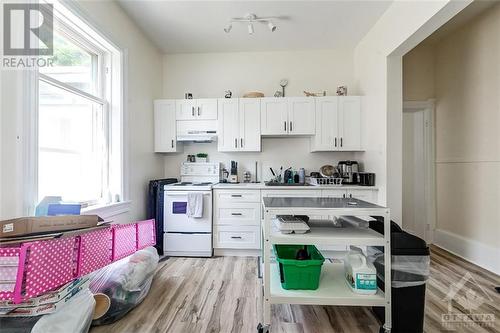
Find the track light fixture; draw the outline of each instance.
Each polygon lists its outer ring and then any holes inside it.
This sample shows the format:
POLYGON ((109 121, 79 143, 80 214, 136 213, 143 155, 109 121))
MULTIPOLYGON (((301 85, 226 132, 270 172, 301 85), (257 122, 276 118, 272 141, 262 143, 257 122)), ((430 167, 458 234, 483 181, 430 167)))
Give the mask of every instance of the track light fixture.
POLYGON ((233 18, 229 21, 229 23, 224 30, 225 33, 229 33, 231 31, 232 27, 232 23, 248 23, 248 32, 249 34, 253 34, 255 32, 254 28, 253 23, 260 23, 258 22, 267 23, 268 28, 271 32, 275 32, 277 30, 277 26, 270 20, 273 19, 280 19, 277 17, 258 17, 254 14, 247 14, 245 17, 233 18))

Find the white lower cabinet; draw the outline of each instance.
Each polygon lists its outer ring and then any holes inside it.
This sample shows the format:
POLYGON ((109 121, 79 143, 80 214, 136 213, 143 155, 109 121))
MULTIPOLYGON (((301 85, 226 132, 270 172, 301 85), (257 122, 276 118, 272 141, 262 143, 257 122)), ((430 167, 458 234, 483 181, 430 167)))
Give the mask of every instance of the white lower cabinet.
POLYGON ((226 249, 251 250, 260 249, 260 241, 261 237, 260 226, 261 213, 260 204, 260 190, 222 190, 216 189, 214 192, 214 231, 213 233, 215 249, 226 249))
POLYGON ((260 226, 218 225, 214 229, 214 248, 223 249, 260 249, 260 226))

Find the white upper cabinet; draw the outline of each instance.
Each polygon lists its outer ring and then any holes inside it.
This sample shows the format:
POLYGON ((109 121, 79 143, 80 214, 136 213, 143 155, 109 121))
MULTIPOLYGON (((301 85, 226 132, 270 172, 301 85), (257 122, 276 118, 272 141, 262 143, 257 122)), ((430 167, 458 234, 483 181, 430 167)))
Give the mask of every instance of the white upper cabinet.
POLYGON ((186 99, 184 100, 177 100, 176 105, 176 116, 177 120, 217 120, 217 99, 186 99))
POLYGON ((240 142, 240 151, 261 151, 261 134, 260 127, 261 123, 260 118, 261 115, 260 110, 261 105, 259 99, 249 98, 240 98, 239 100, 240 142))
POLYGON ((261 151, 260 114, 260 99, 250 98, 242 98, 240 99, 220 99, 218 103, 219 112, 218 117, 218 150, 225 152, 250 151, 261 151))
POLYGON ((261 98, 261 135, 286 135, 288 132, 288 104, 286 98, 261 98))
POLYGON ((315 99, 310 97, 292 97, 286 98, 288 101, 288 134, 295 135, 314 135, 316 126, 315 121, 315 99))
POLYGON ((338 108, 339 114, 338 120, 339 124, 338 128, 340 141, 339 143, 339 150, 354 151, 361 150, 361 97, 357 96, 344 96, 339 98, 338 108))
POLYGON ((358 151, 362 150, 361 141, 361 96, 333 96, 331 97, 320 97, 316 98, 316 133, 311 140, 311 151, 358 151))
POLYGON ((154 152, 177 152, 182 151, 182 144, 178 144, 176 140, 176 100, 156 100, 154 103, 154 152))
POLYGON ((298 97, 287 97, 283 98, 261 98, 261 125, 262 135, 271 135, 275 136, 282 135, 314 135, 315 131, 315 102, 314 98, 298 97))
POLYGON ((337 122, 338 116, 338 97, 322 97, 320 98, 316 98, 316 134, 311 138, 312 151, 327 151, 334 150, 338 134, 337 122))
POLYGON ((239 108, 238 99, 220 99, 218 103, 218 150, 226 152, 233 151, 237 150, 238 139, 239 137, 239 108))

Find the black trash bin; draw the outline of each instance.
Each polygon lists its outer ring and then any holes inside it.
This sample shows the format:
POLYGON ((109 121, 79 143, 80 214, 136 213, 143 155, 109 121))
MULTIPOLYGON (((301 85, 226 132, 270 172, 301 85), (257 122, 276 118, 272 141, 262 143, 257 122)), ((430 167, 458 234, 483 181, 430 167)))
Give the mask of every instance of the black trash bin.
MULTIPOLYGON (((430 253, 429 248, 424 240, 418 237, 403 231, 398 225, 391 221, 391 225, 392 287, 392 325, 391 332, 396 333, 422 333, 424 320, 425 298, 426 281, 429 275, 430 253)), ((384 261, 383 248, 377 247, 369 247, 368 252, 369 258, 373 263, 377 270, 377 282, 380 289, 385 290, 384 279, 384 261)), ((373 307, 374 312, 381 322, 385 322, 385 307, 373 307)), ((369 226, 374 230, 383 233, 383 223, 380 221, 372 221, 369 226)))

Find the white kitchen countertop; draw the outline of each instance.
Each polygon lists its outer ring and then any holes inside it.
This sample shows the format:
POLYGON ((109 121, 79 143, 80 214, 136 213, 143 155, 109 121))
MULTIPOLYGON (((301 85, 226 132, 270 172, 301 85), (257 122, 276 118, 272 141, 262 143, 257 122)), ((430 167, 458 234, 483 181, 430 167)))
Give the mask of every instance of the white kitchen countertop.
POLYGON ((338 186, 330 185, 323 185, 319 186, 315 185, 301 186, 267 186, 263 183, 235 183, 237 184, 229 183, 220 183, 213 186, 213 189, 238 189, 273 190, 337 190, 369 190, 378 191, 378 188, 374 186, 345 185, 338 186))

